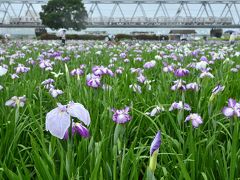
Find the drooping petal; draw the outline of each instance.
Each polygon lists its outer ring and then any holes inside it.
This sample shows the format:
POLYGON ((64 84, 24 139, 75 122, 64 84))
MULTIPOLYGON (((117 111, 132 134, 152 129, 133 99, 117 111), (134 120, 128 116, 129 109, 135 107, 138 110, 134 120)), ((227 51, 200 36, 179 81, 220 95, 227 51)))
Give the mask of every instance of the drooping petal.
POLYGON ((75 123, 74 129, 75 127, 75 132, 76 132, 81 136, 86 138, 90 136, 89 131, 88 129, 79 123, 75 123))
POLYGON ((236 100, 235 100, 231 98, 228 100, 228 106, 233 108, 236 104, 236 100))
POLYGON ((5 67, 0 66, 0 76, 2 76, 6 74, 8 70, 9 69, 3 68, 5 67))
POLYGON ((46 120, 46 129, 48 132, 49 130, 52 135, 57 137, 61 139, 63 139, 65 134, 68 129, 70 125, 70 115, 65 111, 59 107, 58 107, 47 113, 46 120))
POLYGON ((14 106, 14 104, 16 104, 14 100, 10 99, 11 100, 7 100, 5 103, 5 106, 14 106))
POLYGON ((235 107, 234 108, 234 112, 238 118, 239 116, 240 118, 240 103, 236 103, 235 107))
POLYGON ((224 107, 222 111, 225 116, 230 117, 234 115, 234 111, 233 108, 225 107, 224 107))
POLYGON ((158 131, 154 139, 151 144, 150 151, 150 153, 151 157, 153 153, 157 150, 158 150, 161 144, 161 133, 162 132, 158 131))
POLYGON ((200 125, 199 124, 194 118, 192 121, 192 125, 195 129, 196 128, 200 125))
POLYGON ((73 117, 75 117, 82 121, 85 125, 89 126, 91 120, 90 119, 90 115, 87 109, 85 109, 83 105, 79 103, 70 102, 68 105, 67 110, 68 113, 73 117))

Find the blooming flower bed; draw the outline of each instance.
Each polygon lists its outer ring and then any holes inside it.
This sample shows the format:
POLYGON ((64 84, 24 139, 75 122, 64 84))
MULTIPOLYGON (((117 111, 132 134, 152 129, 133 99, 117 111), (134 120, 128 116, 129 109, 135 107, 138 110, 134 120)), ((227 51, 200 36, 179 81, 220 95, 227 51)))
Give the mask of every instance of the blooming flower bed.
POLYGON ((200 42, 182 43, 176 42, 166 43, 142 41, 122 41, 115 43, 100 41, 68 41, 66 47, 59 46, 58 41, 13 41, 6 44, 0 44, 0 143, 0 179, 128 179, 232 179, 240 177, 239 125, 240 109, 240 47, 222 42, 215 44, 204 44, 200 42))

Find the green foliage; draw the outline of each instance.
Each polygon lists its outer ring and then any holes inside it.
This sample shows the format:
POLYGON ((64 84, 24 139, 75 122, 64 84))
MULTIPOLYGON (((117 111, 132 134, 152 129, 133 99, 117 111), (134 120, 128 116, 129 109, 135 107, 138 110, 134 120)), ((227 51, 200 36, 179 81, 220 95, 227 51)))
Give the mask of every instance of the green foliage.
POLYGON ((47 5, 42 5, 43 12, 40 12, 40 17, 42 21, 43 25, 53 29, 65 28, 67 29, 71 28, 75 30, 79 30, 87 28, 86 27, 86 23, 87 13, 83 4, 82 0, 49 0, 47 5))

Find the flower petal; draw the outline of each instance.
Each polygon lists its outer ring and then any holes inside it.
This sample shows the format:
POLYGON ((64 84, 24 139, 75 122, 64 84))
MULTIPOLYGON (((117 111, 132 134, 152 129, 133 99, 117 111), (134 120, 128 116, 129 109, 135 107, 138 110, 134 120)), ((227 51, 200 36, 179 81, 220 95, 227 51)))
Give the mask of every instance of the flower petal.
POLYGON ((68 106, 67 110, 69 114, 73 117, 75 117, 82 121, 85 125, 89 126, 91 119, 90 121, 90 116, 88 110, 84 108, 84 106, 82 104, 78 103, 70 102, 68 105, 68 106))
POLYGON ((46 130, 51 132, 49 133, 53 134, 52 135, 57 137, 61 139, 63 139, 65 134, 68 129, 70 125, 70 115, 65 111, 60 111, 62 110, 58 107, 47 113, 46 120, 46 130))
POLYGON ((236 104, 236 100, 235 100, 231 98, 228 100, 228 106, 233 108, 236 104))
POLYGON ((228 107, 224 107, 222 111, 225 116, 230 117, 234 115, 234 110, 233 109, 228 107))
POLYGON ((6 74, 8 70, 5 68, 1 66, 0 67, 0 76, 2 76, 6 74))
POLYGON ((85 137, 86 138, 90 136, 88 129, 79 123, 75 123, 75 132, 76 132, 83 137, 85 137))

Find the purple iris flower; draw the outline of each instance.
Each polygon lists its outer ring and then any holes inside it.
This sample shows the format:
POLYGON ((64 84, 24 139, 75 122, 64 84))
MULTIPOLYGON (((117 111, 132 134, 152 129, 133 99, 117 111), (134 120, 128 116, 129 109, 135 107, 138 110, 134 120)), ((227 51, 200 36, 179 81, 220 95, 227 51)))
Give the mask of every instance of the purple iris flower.
POLYGON ((92 68, 92 71, 95 76, 100 76, 108 74, 108 75, 113 76, 114 76, 114 73, 109 69, 103 66, 96 66, 92 68))
MULTIPOLYGON (((88 138, 90 135, 89 130, 84 126, 80 123, 78 123, 72 122, 72 136, 77 133, 78 134, 83 137, 86 138, 88 138)), ((68 129, 65 133, 64 138, 65 139, 67 140, 69 138, 69 134, 68 129)))
POLYGON ((158 131, 154 139, 151 144, 150 151, 150 152, 151 157, 156 150, 157 152, 161 144, 161 133, 162 132, 158 131))
POLYGON ((140 61, 144 60, 140 57, 137 57, 133 59, 136 61, 140 61))
POLYGON ((185 122, 186 122, 191 120, 192 124, 193 127, 196 128, 201 124, 203 123, 203 121, 201 117, 202 116, 197 115, 199 114, 193 113, 189 115, 188 115, 185 120, 185 122))
POLYGON ((237 103, 236 100, 232 99, 229 99, 228 102, 228 107, 224 107, 222 111, 223 113, 226 117, 230 117, 235 116, 240 117, 240 103, 237 103))
POLYGON ((176 90, 181 90, 185 91, 186 89, 186 85, 185 84, 186 82, 180 79, 181 80, 174 81, 174 84, 171 88, 171 90, 175 91, 176 90))
POLYGON ((40 59, 39 65, 41 69, 44 69, 48 71, 48 70, 52 70, 52 68, 53 70, 52 65, 55 64, 48 59, 44 60, 43 58, 41 61, 40 59))
POLYGON ((26 67, 22 64, 18 64, 18 67, 15 68, 17 74, 21 73, 25 73, 29 71, 31 69, 26 67))
POLYGON ((188 103, 184 103, 181 101, 177 102, 179 103, 175 102, 170 106, 169 111, 172 111, 176 109, 183 110, 183 109, 189 111, 191 111, 191 109, 190 105, 186 104, 188 103))
POLYGON ((6 101, 5 105, 8 106, 13 107, 20 106, 18 107, 23 107, 26 101, 26 96, 25 95, 20 97, 14 96, 10 99, 11 100, 6 101))
POLYGON ((174 73, 175 75, 175 76, 179 77, 183 77, 188 75, 189 74, 189 70, 182 68, 178 68, 180 69, 176 69, 174 73))
POLYGON ((199 89, 199 85, 195 82, 191 83, 190 83, 186 85, 186 89, 191 90, 198 91, 199 89))
POLYGON ((65 57, 61 60, 64 62, 66 62, 70 61, 70 57, 65 57))
POLYGON ((156 61, 155 60, 151 60, 153 61, 146 62, 143 67, 146 69, 148 69, 152 68, 156 65, 156 61))
POLYGON ((132 119, 130 115, 129 114, 129 107, 125 107, 125 109, 120 110, 112 109, 112 110, 114 113, 112 117, 112 120, 118 124, 123 124, 131 120, 132 119))
POLYGON ((16 74, 11 74, 11 79, 18 79, 20 77, 16 74))
POLYGON ((66 133, 66 132, 70 126, 70 121, 71 117, 74 117, 80 120, 87 126, 89 126, 90 122, 90 116, 88 111, 82 104, 78 103, 71 102, 67 105, 63 105, 59 103, 58 104, 57 103, 58 107, 52 110, 48 113, 47 112, 46 121, 46 129, 48 132, 49 130, 52 135, 61 139, 63 139, 66 133))
POLYGON ((200 59, 200 61, 206 61, 207 63, 208 60, 206 56, 202 56, 200 59))
POLYGON ((137 84, 133 84, 129 85, 129 88, 133 89, 133 91, 141 94, 142 93, 141 86, 140 86, 137 84))
POLYGON ((76 69, 74 69, 69 73, 73 76, 78 76, 79 75, 80 76, 84 74, 84 71, 82 69, 78 68, 76 69))
POLYGON ((214 78, 213 74, 212 74, 208 71, 211 69, 206 68, 208 69, 203 69, 201 75, 200 73, 200 78, 208 77, 213 78, 214 78))
POLYGON ((125 54, 127 53, 122 52, 122 54, 121 52, 119 56, 124 59, 125 59, 127 55, 125 54))
POLYGON ((52 79, 47 79, 45 80, 40 84, 44 85, 44 88, 50 90, 50 89, 54 89, 54 85, 53 87, 52 83, 56 82, 52 79))
POLYGON ((174 72, 174 66, 172 65, 168 65, 168 63, 164 62, 163 61, 164 68, 163 66, 163 71, 166 72, 174 72))
POLYGON ((161 105, 159 106, 155 106, 157 107, 153 108, 151 112, 147 112, 144 114, 149 115, 152 117, 160 113, 161 112, 165 111, 164 107, 161 105))
POLYGON ((205 61, 199 61, 201 62, 197 62, 195 65, 195 69, 199 70, 203 70, 203 71, 208 68, 207 67, 208 63, 205 61))
POLYGON ((124 68, 122 67, 118 67, 115 72, 117 73, 115 74, 122 74, 124 70, 124 68))
POLYGON ((101 77, 99 76, 97 76, 93 74, 88 74, 86 80, 87 86, 94 88, 97 88, 101 86, 101 77))
POLYGON ((132 68, 130 69, 131 73, 135 73, 142 74, 144 70, 140 68, 132 68))
POLYGON ((143 83, 146 81, 146 77, 144 75, 140 74, 139 75, 137 78, 138 82, 143 83))
POLYGON ((63 94, 63 91, 58 89, 51 88, 49 91, 49 92, 53 98, 55 98, 60 95, 63 94))
POLYGON ((224 89, 226 87, 218 84, 212 91, 212 94, 216 95, 217 94, 220 92, 222 92, 224 89))

